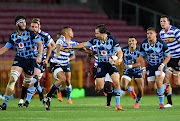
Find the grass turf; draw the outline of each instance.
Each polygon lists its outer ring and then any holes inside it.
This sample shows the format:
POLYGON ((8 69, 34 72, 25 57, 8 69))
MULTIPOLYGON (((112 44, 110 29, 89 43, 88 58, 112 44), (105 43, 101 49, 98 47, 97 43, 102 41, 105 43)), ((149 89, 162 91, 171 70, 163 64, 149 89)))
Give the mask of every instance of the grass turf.
MULTIPOLYGON (((1 111, 0 109, 0 121, 113 121, 117 120, 124 121, 179 121, 180 119, 180 96, 176 95, 172 96, 173 103, 173 107, 172 108, 160 109, 158 103, 159 103, 157 94, 152 96, 143 96, 142 100, 141 100, 139 105, 140 109, 134 109, 133 106, 135 100, 134 100, 129 96, 125 96, 121 97, 121 106, 126 110, 124 111, 115 111, 115 97, 112 98, 112 102, 111 104, 112 108, 108 109, 105 108, 106 98, 107 97, 101 96, 94 97, 74 98, 72 99, 74 104, 71 105, 66 103, 66 97, 63 97, 63 102, 59 102, 56 98, 52 98, 51 104, 50 111, 46 111, 44 105, 38 100, 40 99, 32 99, 28 108, 22 107, 18 107, 17 105, 19 101, 19 99, 11 99, 8 104, 7 110, 5 111, 1 111)), ((3 101, 4 100, 0 100, 1 105, 3 101)), ((166 99, 165 97, 165 101, 166 103, 166 99)))

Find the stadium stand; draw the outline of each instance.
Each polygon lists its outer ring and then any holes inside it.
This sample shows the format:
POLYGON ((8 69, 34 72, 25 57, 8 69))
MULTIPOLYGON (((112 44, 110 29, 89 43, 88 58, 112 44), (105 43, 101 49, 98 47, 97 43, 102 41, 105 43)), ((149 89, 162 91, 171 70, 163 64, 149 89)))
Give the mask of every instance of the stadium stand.
MULTIPOLYGON (((74 34, 74 40, 78 42, 81 42, 86 41, 94 37, 94 30, 97 24, 105 24, 113 36, 115 36, 120 44, 122 46, 126 45, 128 36, 132 35, 136 37, 139 43, 146 37, 145 31, 144 31, 143 27, 139 26, 128 25, 127 26, 126 21, 118 20, 110 20, 106 14, 98 14, 91 12, 90 8, 68 7, 37 7, 27 6, 23 7, 15 6, 0 6, 0 43, 2 47, 8 40, 9 35, 16 29, 14 23, 14 17, 18 14, 23 14, 27 17, 27 21, 28 27, 32 18, 33 18, 37 17, 41 19, 42 29, 43 30, 47 32, 51 35, 54 40, 56 36, 56 35, 60 30, 63 26, 70 26, 73 28, 74 34)), ((79 52, 77 52, 77 59, 80 57, 84 56, 86 54, 79 52)), ((12 59, 7 56, 12 56, 10 55, 12 54, 7 54, 8 55, 2 57, 7 58, 2 60, 12 59)))

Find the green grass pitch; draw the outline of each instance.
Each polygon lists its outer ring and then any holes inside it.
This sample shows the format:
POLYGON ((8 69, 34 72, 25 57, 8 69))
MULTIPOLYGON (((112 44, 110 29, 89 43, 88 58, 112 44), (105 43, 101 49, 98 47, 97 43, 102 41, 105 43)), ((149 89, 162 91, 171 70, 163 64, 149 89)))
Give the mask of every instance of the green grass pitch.
MULTIPOLYGON (((113 107, 109 109, 105 109, 106 97, 104 96, 90 97, 78 98, 74 98, 72 99, 74 104, 71 105, 66 103, 66 97, 63 97, 63 102, 59 102, 56 98, 52 98, 51 104, 50 111, 46 111, 44 105, 38 100, 40 99, 32 99, 28 108, 22 107, 18 107, 17 105, 19 101, 19 99, 11 99, 8 104, 7 110, 5 111, 1 111, 0 109, 0 121, 180 121, 180 96, 176 95, 172 96, 173 103, 173 107, 172 108, 160 109, 158 103, 159 103, 157 94, 152 96, 143 96, 142 100, 141 100, 139 105, 140 107, 139 109, 135 109, 133 108, 134 100, 129 96, 122 96, 121 99, 121 106, 126 110, 124 111, 115 111, 115 98, 113 95, 111 106, 113 107)), ((1 105, 3 101, 4 100, 0 100, 1 105)), ((165 97, 165 101, 166 103, 166 99, 165 97)))

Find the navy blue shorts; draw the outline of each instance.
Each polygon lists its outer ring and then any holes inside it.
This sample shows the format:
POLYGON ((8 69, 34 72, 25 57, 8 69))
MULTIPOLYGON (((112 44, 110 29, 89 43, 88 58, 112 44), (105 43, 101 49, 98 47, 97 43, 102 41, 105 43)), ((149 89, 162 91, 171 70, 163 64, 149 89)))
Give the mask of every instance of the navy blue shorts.
POLYGON ((117 73, 118 71, 118 70, 117 66, 112 66, 109 62, 105 63, 107 62, 99 62, 98 65, 96 74, 96 78, 100 78, 105 77, 105 76, 108 72, 110 76, 114 73, 117 73))
POLYGON ((35 64, 35 68, 37 68, 42 71, 40 72, 43 73, 45 71, 46 65, 43 64, 43 62, 39 63, 37 63, 35 64))
POLYGON ((35 59, 27 59, 20 57, 16 56, 15 58, 12 66, 18 66, 22 68, 23 68, 24 73, 25 73, 30 76, 32 76, 34 73, 34 69, 36 61, 35 59))
POLYGON ((164 77, 165 75, 165 66, 163 69, 163 73, 160 73, 159 69, 158 71, 158 67, 161 65, 159 64, 157 65, 152 66, 148 65, 147 70, 147 80, 148 82, 153 81, 157 80, 156 79, 156 75, 160 75, 164 77))
POLYGON ((142 78, 142 70, 140 70, 133 73, 131 72, 124 72, 123 75, 125 75, 131 78, 131 80, 134 75, 134 79, 141 78, 142 78))

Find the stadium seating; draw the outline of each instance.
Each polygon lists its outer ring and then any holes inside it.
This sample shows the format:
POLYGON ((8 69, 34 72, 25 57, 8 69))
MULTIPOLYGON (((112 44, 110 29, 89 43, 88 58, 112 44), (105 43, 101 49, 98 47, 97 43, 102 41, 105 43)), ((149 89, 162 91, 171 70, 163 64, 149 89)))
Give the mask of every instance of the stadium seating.
MULTIPOLYGON (((14 17, 18 14, 24 14, 27 18, 27 27, 29 27, 29 25, 32 19, 36 17, 41 19, 42 30, 46 31, 47 32, 51 35, 54 40, 56 36, 56 34, 61 31, 59 30, 64 26, 71 26, 74 32, 74 36, 73 40, 77 41, 78 42, 84 42, 89 40, 94 37, 94 30, 97 24, 105 24, 113 36, 117 39, 121 46, 127 45, 127 42, 128 36, 132 35, 136 37, 138 41, 139 44, 146 36, 146 34, 142 26, 134 26, 130 25, 129 27, 125 21, 119 20, 110 20, 106 14, 96 14, 92 12, 89 8, 67 7, 40 7, 25 6, 21 7, 17 6, 0 6, 0 17, 1 15, 0 24, 0 42, 1 46, 5 44, 8 40, 9 36, 16 28, 14 24, 14 17)), ((85 54, 81 52, 77 52, 77 59, 80 57, 84 57, 85 54)), ((6 56, 2 56, 6 59, 0 59, 2 60, 6 60, 11 59, 13 58, 7 56, 12 56, 11 54, 7 54, 6 56)), ((7 52, 10 53, 12 52, 7 52)), ((16 53, 11 53, 14 54, 16 53)))

